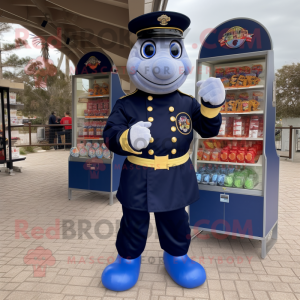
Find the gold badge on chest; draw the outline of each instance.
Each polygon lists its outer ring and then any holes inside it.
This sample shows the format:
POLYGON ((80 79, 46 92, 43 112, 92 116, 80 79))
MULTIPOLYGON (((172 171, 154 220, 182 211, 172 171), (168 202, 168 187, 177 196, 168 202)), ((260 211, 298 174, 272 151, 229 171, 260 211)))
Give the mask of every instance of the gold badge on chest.
POLYGON ((192 122, 190 117, 187 113, 183 112, 180 112, 176 117, 176 125, 179 132, 184 135, 188 135, 192 130, 192 122))

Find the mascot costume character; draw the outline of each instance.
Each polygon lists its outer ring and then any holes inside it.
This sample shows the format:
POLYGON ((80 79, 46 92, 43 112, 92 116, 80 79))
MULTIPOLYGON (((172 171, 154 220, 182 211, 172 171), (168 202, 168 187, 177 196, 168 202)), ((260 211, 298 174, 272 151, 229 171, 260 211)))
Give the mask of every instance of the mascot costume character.
POLYGON ((212 78, 196 83, 200 88, 201 106, 194 97, 182 93, 178 89, 185 81, 192 68, 184 45, 183 34, 190 24, 190 19, 183 14, 165 11, 145 14, 134 19, 128 25, 129 31, 137 35, 137 40, 130 53, 127 64, 127 72, 137 89, 132 93, 120 98, 116 103, 108 119, 104 132, 104 137, 107 147, 113 152, 127 157, 123 165, 117 197, 122 205, 123 214, 117 237, 116 246, 118 253, 116 261, 105 268, 102 275, 102 282, 105 287, 114 291, 123 291, 135 286, 139 276, 142 254, 146 244, 149 222, 149 212, 154 212, 157 230, 161 247, 164 251, 163 259, 166 270, 172 279, 179 285, 186 288, 194 288, 204 283, 206 279, 205 270, 200 264, 190 259, 187 254, 190 243, 190 234, 189 219, 185 207, 199 199, 199 193, 194 169, 188 153, 193 137, 193 129, 205 138, 213 137, 218 134, 221 123, 220 109, 225 99, 225 90, 219 78, 212 78))

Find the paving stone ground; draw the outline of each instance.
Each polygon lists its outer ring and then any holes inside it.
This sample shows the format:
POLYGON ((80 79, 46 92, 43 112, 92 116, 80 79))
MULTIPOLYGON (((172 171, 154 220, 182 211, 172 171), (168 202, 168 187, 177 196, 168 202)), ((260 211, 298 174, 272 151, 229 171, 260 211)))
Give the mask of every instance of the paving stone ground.
POLYGON ((26 161, 16 164, 23 167, 23 172, 12 177, 0 172, 0 300, 37 300, 94 300, 98 299, 109 300, 117 299, 162 300, 196 300, 204 299, 219 300, 254 299, 295 300, 300 298, 300 160, 299 153, 295 162, 281 160, 280 167, 279 236, 278 242, 263 261, 260 257, 260 242, 247 239, 233 239, 229 237, 220 240, 212 236, 207 240, 197 238, 192 241, 189 253, 196 260, 201 260, 207 272, 207 282, 201 287, 194 289, 184 289, 176 285, 167 274, 162 263, 162 254, 156 233, 154 220, 152 215, 150 232, 142 263, 140 277, 136 286, 129 291, 116 293, 105 289, 101 283, 101 274, 106 265, 114 260, 117 254, 115 247, 116 234, 121 216, 121 205, 115 200, 114 206, 108 206, 108 195, 79 191, 74 192, 72 201, 68 201, 67 184, 67 151, 48 151, 44 153, 28 154, 26 161))

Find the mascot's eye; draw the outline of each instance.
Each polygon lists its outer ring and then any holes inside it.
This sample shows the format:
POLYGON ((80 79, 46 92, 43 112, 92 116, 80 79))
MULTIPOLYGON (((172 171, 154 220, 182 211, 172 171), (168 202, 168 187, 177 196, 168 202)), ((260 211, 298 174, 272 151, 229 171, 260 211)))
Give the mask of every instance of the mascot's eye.
POLYGON ((154 56, 156 52, 155 46, 154 43, 148 41, 144 43, 141 49, 141 53, 144 58, 150 58, 154 56))
POLYGON ((179 58, 181 55, 181 46, 178 42, 174 41, 172 43, 171 41, 170 48, 170 53, 173 58, 179 58))

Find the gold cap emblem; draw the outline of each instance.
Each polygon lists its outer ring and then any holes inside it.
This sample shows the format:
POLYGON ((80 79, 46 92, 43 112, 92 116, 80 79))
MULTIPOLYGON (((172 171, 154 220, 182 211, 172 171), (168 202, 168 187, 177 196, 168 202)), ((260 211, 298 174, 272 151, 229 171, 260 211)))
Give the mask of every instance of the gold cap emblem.
POLYGON ((171 18, 166 15, 162 15, 157 19, 160 23, 160 25, 166 26, 171 19, 171 18))

